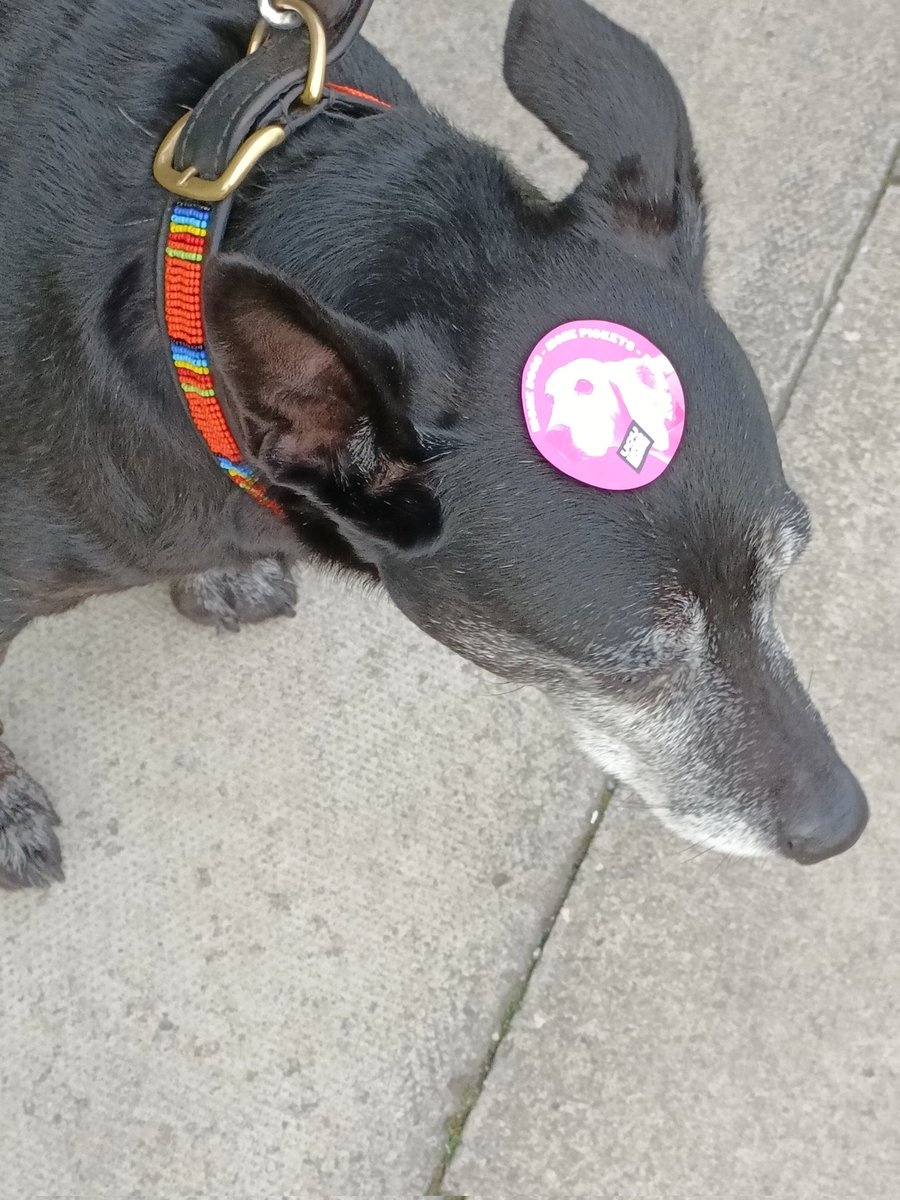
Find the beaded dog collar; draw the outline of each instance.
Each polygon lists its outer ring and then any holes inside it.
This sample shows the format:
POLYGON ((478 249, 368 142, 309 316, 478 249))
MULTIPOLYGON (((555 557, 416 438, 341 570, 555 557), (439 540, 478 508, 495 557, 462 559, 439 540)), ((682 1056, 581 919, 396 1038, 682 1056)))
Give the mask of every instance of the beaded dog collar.
POLYGON ((173 203, 170 207, 165 254, 163 294, 166 330, 169 338, 173 365, 192 420, 218 463, 234 483, 276 514, 281 515, 280 507, 267 494, 263 483, 241 459, 241 454, 216 395, 205 343, 201 297, 203 265, 206 257, 208 229, 212 210, 210 206, 197 203, 173 203))
POLYGON ((327 49, 325 28, 306 0, 261 0, 260 9, 267 15, 255 27, 247 56, 220 77, 192 111, 181 118, 160 145, 154 163, 154 178, 172 195, 163 222, 160 241, 158 290, 161 322, 166 336, 174 377, 192 421, 214 457, 231 481, 276 515, 283 517, 282 509, 244 459, 216 393, 204 328, 202 295, 203 269, 222 241, 234 192, 262 155, 318 115, 367 116, 390 109, 391 105, 359 89, 324 82, 325 66, 342 55, 361 26, 372 0, 352 6, 331 50, 327 49), (284 28, 292 14, 301 20, 309 39, 308 65, 297 67, 298 36, 269 26, 273 13, 279 17, 278 28, 284 28))

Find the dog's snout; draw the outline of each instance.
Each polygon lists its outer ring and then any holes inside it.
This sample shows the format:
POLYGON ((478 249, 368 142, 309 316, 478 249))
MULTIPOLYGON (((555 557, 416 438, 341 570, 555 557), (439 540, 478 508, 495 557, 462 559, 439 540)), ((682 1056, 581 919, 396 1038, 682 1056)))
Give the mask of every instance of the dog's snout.
POLYGON ((816 795, 791 805, 790 811, 783 814, 780 823, 780 850, 788 857, 804 865, 814 864, 846 851, 859 839, 868 822, 868 804, 860 785, 846 766, 841 762, 826 783, 817 788, 816 795))

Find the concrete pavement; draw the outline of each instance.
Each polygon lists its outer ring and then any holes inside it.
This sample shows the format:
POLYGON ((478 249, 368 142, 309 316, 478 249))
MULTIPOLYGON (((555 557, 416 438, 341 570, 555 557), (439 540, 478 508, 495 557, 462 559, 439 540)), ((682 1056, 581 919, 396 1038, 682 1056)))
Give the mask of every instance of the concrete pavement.
MULTIPOLYGON (((540 697, 506 688, 422 638, 381 600, 307 571, 297 620, 221 638, 182 623, 159 591, 106 599, 27 631, 0 676, 0 713, 13 748, 59 802, 69 872, 64 889, 0 900, 0 1200, 21 1194, 48 1200, 420 1196, 430 1189, 487 1197, 888 1199, 900 1167, 896 858, 900 828, 891 800, 898 763, 897 722, 900 442, 896 424, 899 194, 892 180, 900 117, 897 25, 892 1, 667 6, 618 0, 603 8, 661 51, 687 96, 713 207, 711 289, 750 352, 780 414, 788 469, 812 503, 818 538, 785 594, 786 624, 844 751, 868 786, 875 814, 867 839, 848 857, 812 870, 692 857, 622 796, 593 827, 601 781, 571 758, 540 697), (227 696, 236 677, 245 693, 239 708, 227 696)), ((434 103, 508 152, 546 190, 562 193, 578 167, 504 92, 499 68, 506 3, 378 0, 370 33, 434 103)))

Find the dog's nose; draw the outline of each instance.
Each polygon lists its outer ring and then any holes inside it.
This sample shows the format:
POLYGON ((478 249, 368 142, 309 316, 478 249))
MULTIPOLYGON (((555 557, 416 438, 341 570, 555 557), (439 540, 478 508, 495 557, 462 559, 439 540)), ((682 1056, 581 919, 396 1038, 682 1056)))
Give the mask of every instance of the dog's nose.
POLYGON ((798 805, 796 810, 782 816, 780 832, 780 848, 785 855, 804 865, 814 864, 841 853, 851 847, 859 838, 866 826, 869 812, 866 797, 854 776, 844 764, 840 763, 814 805, 798 805))

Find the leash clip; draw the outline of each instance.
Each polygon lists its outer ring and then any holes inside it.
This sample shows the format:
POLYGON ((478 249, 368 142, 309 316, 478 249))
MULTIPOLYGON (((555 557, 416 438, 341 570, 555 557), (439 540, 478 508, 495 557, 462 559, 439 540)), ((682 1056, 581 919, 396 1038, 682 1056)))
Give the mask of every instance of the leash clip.
MULTIPOLYGON (((161 142, 154 158, 153 173, 155 180, 167 191, 183 198, 203 203, 220 203, 234 192, 264 155, 282 143, 287 135, 281 124, 269 124, 251 133, 243 142, 220 175, 214 179, 205 179, 199 176, 194 165, 180 171, 172 166, 180 136, 191 115, 190 111, 179 118, 161 142)), ((327 55, 327 38, 322 20, 306 0, 259 0, 260 11, 263 15, 254 29, 248 49, 248 55, 255 53, 266 41, 272 24, 284 27, 284 18, 292 18, 292 24, 305 24, 309 37, 309 62, 305 86, 297 102, 306 108, 319 104, 324 92, 327 55), (267 14, 270 9, 279 19, 271 23, 267 14)))

